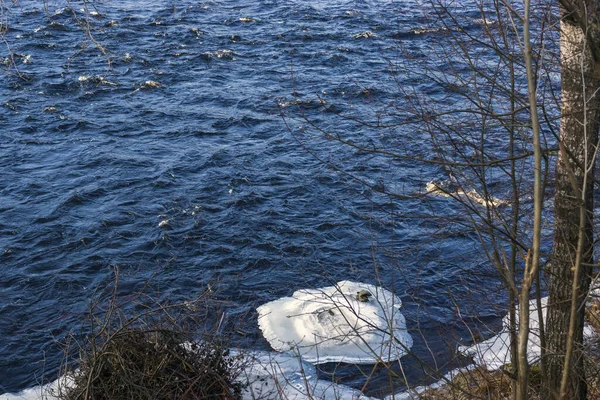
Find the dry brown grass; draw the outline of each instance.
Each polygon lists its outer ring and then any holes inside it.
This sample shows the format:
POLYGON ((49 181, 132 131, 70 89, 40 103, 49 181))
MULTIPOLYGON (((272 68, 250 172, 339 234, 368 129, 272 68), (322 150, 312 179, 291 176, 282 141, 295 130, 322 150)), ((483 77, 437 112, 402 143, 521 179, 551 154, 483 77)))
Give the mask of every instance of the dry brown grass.
POLYGON ((450 383, 435 389, 428 389, 420 394, 420 398, 424 400, 443 400, 454 399, 458 400, 477 399, 511 399, 511 380, 504 372, 500 371, 491 372, 483 368, 476 368, 471 370, 465 370, 453 378, 450 383))
POLYGON ((600 332, 600 300, 595 299, 587 303, 586 312, 586 321, 597 331, 595 332, 600 332))
MULTIPOLYGON (((469 371, 465 371, 453 378, 449 384, 435 389, 428 389, 421 393, 419 398, 425 400, 441 400, 454 399, 459 400, 476 399, 503 400, 512 398, 512 386, 514 382, 506 372, 500 370, 496 371, 489 371, 481 367, 469 371)), ((596 337, 595 342, 587 343, 588 349, 586 353, 586 375, 588 386, 588 399, 600 399, 600 344, 596 337)), ((586 321, 594 328, 596 332, 600 332, 600 300, 595 299, 587 303, 586 310, 586 321)), ((531 366, 530 371, 530 380, 529 399, 537 400, 541 398, 539 393, 541 382, 541 374, 539 366, 531 366)), ((506 371, 511 367, 507 366, 506 371)))

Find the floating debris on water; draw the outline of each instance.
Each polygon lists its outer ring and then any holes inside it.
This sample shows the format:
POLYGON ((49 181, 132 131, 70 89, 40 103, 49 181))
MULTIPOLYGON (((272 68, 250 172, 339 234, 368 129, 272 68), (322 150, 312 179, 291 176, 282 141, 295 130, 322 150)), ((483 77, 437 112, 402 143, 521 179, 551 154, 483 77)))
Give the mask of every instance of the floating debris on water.
POLYGON ((238 19, 242 22, 243 22, 247 23, 254 22, 254 19, 253 19, 249 17, 242 17, 238 19))
POLYGON ((370 31, 366 31, 353 35, 352 37, 355 39, 368 39, 376 37, 377 35, 370 31))
POLYGON ((218 58, 223 59, 233 59, 233 51, 229 50, 218 50, 212 54, 218 58))
POLYGON ((199 37, 200 36, 204 33, 198 28, 196 26, 195 28, 191 28, 190 31, 192 33, 199 37))
POLYGON ((466 191, 460 188, 453 188, 450 182, 441 182, 431 181, 426 184, 425 191, 428 193, 437 195, 443 197, 456 197, 465 199, 465 200, 473 202, 483 206, 495 208, 507 206, 510 206, 510 202, 490 196, 486 197, 482 195, 473 189, 466 191))
POLYGON ((209 59, 213 58, 235 60, 233 51, 232 50, 222 49, 223 50, 219 50, 212 52, 206 52, 202 54, 209 59))
POLYGON ((55 15, 59 15, 65 13, 71 12, 72 10, 72 9, 68 7, 64 7, 64 8, 57 9, 54 14, 55 15))
POLYGON ((198 305, 196 301, 184 301, 184 303, 183 303, 186 308, 191 311, 194 312, 198 311, 199 308, 198 305))
POLYGON ((473 21, 475 24, 482 25, 492 25, 496 24, 496 21, 489 20, 485 18, 476 18, 478 19, 473 19, 473 21))
POLYGON ((447 189, 446 184, 443 184, 435 181, 431 181, 426 184, 426 185, 425 189, 426 193, 430 193, 438 195, 444 197, 450 197, 451 192, 447 189))
POLYGON ((89 76, 83 75, 78 77, 78 81, 82 83, 87 82, 89 82, 95 84, 101 84, 115 86, 119 85, 117 83, 106 80, 107 79, 102 76, 98 75, 89 76))
POLYGON ((447 29, 446 27, 430 28, 431 27, 419 26, 421 27, 411 29, 410 32, 417 35, 430 33, 434 33, 444 31, 448 30, 447 29))
POLYGON ((45 112, 47 112, 52 113, 57 111, 57 108, 53 106, 48 106, 50 107, 46 107, 42 110, 45 112))
POLYGON ((0 64, 7 66, 11 65, 12 64, 14 59, 21 59, 22 63, 27 64, 33 63, 32 62, 32 55, 27 55, 16 53, 12 53, 10 57, 2 58, 0 58, 0 64))
POLYGON ((163 220, 158 224, 159 229, 160 228, 164 227, 169 226, 169 220, 167 219, 163 220))
POLYGON ((55 21, 51 21, 53 22, 50 22, 49 26, 56 29, 64 29, 65 27, 65 25, 55 21))
POLYGON ((144 84, 141 85, 140 89, 150 89, 159 88, 162 86, 159 82, 151 80, 147 80, 149 81, 145 81, 144 84))

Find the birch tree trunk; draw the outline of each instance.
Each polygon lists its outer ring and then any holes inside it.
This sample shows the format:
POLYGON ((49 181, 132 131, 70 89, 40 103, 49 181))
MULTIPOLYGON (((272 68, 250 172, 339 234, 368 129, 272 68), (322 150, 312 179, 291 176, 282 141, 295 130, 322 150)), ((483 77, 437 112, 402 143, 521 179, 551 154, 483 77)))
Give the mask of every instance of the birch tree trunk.
POLYGON ((598 137, 599 104, 597 92, 599 88, 596 43, 593 38, 598 34, 590 30, 598 30, 593 18, 598 14, 598 0, 589 1, 587 6, 583 1, 564 5, 560 41, 562 77, 562 99, 560 137, 561 145, 556 167, 556 184, 554 240, 550 274, 548 312, 546 330, 546 363, 547 373, 543 387, 545 399, 585 399, 587 395, 582 354, 584 309, 583 302, 590 283, 591 265, 593 261, 593 233, 592 229, 594 162, 598 137))

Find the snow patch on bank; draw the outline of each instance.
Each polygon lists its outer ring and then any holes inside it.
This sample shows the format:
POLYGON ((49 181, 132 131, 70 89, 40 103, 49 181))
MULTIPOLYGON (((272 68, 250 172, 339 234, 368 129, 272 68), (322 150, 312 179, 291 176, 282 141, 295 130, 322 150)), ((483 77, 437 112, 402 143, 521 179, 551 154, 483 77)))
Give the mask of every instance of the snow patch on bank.
MULTIPOLYGON (((243 369, 235 380, 245 386, 242 392, 242 400, 308 400, 312 399, 329 400, 375 400, 363 395, 360 391, 344 385, 318 379, 316 368, 312 365, 295 356, 288 354, 254 351, 232 350, 231 356, 236 358, 241 356, 243 369)), ((63 388, 71 386, 73 382, 71 379, 62 377, 51 383, 31 388, 15 394, 6 394, 0 395, 0 400, 57 400, 59 385, 63 388)))
POLYGON ((312 399, 335 400, 368 400, 372 398, 363 395, 360 391, 344 385, 317 379, 317 372, 314 366, 293 355, 281 353, 257 352, 243 353, 245 359, 248 363, 238 378, 246 387, 242 394, 242 400, 262 399, 267 400, 307 400, 312 399))
MULTIPOLYGON (((483 366, 489 370, 494 371, 511 362, 510 357, 510 338, 509 325, 510 327, 509 314, 503 318, 503 328, 501 332, 494 336, 482 342, 469 346, 459 346, 458 351, 467 356, 472 357, 476 365, 483 366)), ((530 365, 538 362, 541 355, 540 332, 540 323, 538 314, 537 301, 532 299, 529 303, 530 332, 528 340, 528 361, 530 365)), ((540 299, 542 311, 543 320, 546 321, 548 296, 540 299)), ((586 324, 584 327, 584 338, 592 338, 595 334, 594 329, 586 324)), ((517 307, 517 325, 519 311, 517 307)))
MULTIPOLYGON (((503 328, 498 334, 482 342, 469 346, 459 346, 458 351, 466 356, 473 357, 474 362, 478 365, 486 367, 488 370, 493 371, 498 369, 504 365, 510 363, 510 318, 507 314, 503 319, 503 328)), ((528 343, 528 360, 530 364, 538 362, 541 354, 540 335, 538 311, 537 301, 534 299, 529 302, 530 333, 528 343)), ((548 297, 541 298, 542 313, 545 321, 546 315, 547 303, 548 297)), ((519 311, 517 307, 517 325, 519 311)))
POLYGON ((467 373, 477 367, 474 365, 469 365, 469 366, 452 370, 445 374, 442 379, 429 385, 424 386, 420 386, 409 390, 394 394, 391 394, 385 397, 384 400, 416 400, 421 399, 422 393, 428 390, 433 390, 438 389, 446 385, 450 381, 464 373, 467 373))
POLYGON ((67 376, 65 377, 61 377, 50 383, 30 388, 18 393, 11 394, 7 393, 0 395, 0 400, 57 400, 59 391, 73 386, 73 380, 67 376))

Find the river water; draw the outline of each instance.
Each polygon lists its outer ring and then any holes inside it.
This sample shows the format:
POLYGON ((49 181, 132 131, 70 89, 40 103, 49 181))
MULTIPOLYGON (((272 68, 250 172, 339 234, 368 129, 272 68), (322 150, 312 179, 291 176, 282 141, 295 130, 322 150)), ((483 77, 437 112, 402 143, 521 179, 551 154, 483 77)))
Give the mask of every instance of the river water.
MULTIPOLYGON (((4 64, 0 90, 0 393, 17 391, 37 383, 41 375, 55 379, 62 357, 55 343, 79 327, 94 289, 111 282, 115 266, 121 271, 123 293, 132 292, 153 274, 153 284, 172 301, 192 299, 211 285, 224 305, 224 324, 244 333, 233 338, 235 346, 268 350, 257 326, 255 307, 299 289, 321 287, 342 279, 380 284, 401 296, 408 327, 415 339, 415 352, 425 360, 438 359, 441 370, 465 332, 448 293, 456 295, 466 321, 477 318, 495 328, 504 312, 491 306, 500 297, 475 235, 447 228, 442 241, 434 238, 445 226, 417 216, 460 212, 458 206, 446 199, 427 201, 418 196, 401 203, 381 195, 376 188, 390 184, 406 195, 415 194, 441 173, 436 168, 386 162, 318 138, 311 144, 326 147, 352 171, 362 171, 372 187, 358 184, 307 152, 302 112, 324 129, 347 129, 358 135, 379 135, 368 126, 331 117, 349 110, 356 115, 373 114, 374 104, 384 104, 397 96, 399 83, 391 71, 402 56, 426 53, 429 43, 445 40, 438 30, 425 31, 427 9, 417 1, 351 0, 234 0, 105 1, 89 15, 94 40, 105 49, 105 54, 84 34, 86 24, 61 2, 25 2, 4 12, 10 23, 0 53, 4 64)), ((365 378, 350 365, 338 369, 340 380, 361 389, 365 378)), ((376 370, 366 392, 385 395, 386 372, 376 370)), ((407 378, 417 383, 425 374, 416 361, 405 360, 407 378)), ((462 7, 460 13, 473 19, 470 29, 477 31, 477 11, 462 7)), ((81 18, 80 3, 72 3, 81 18)))

